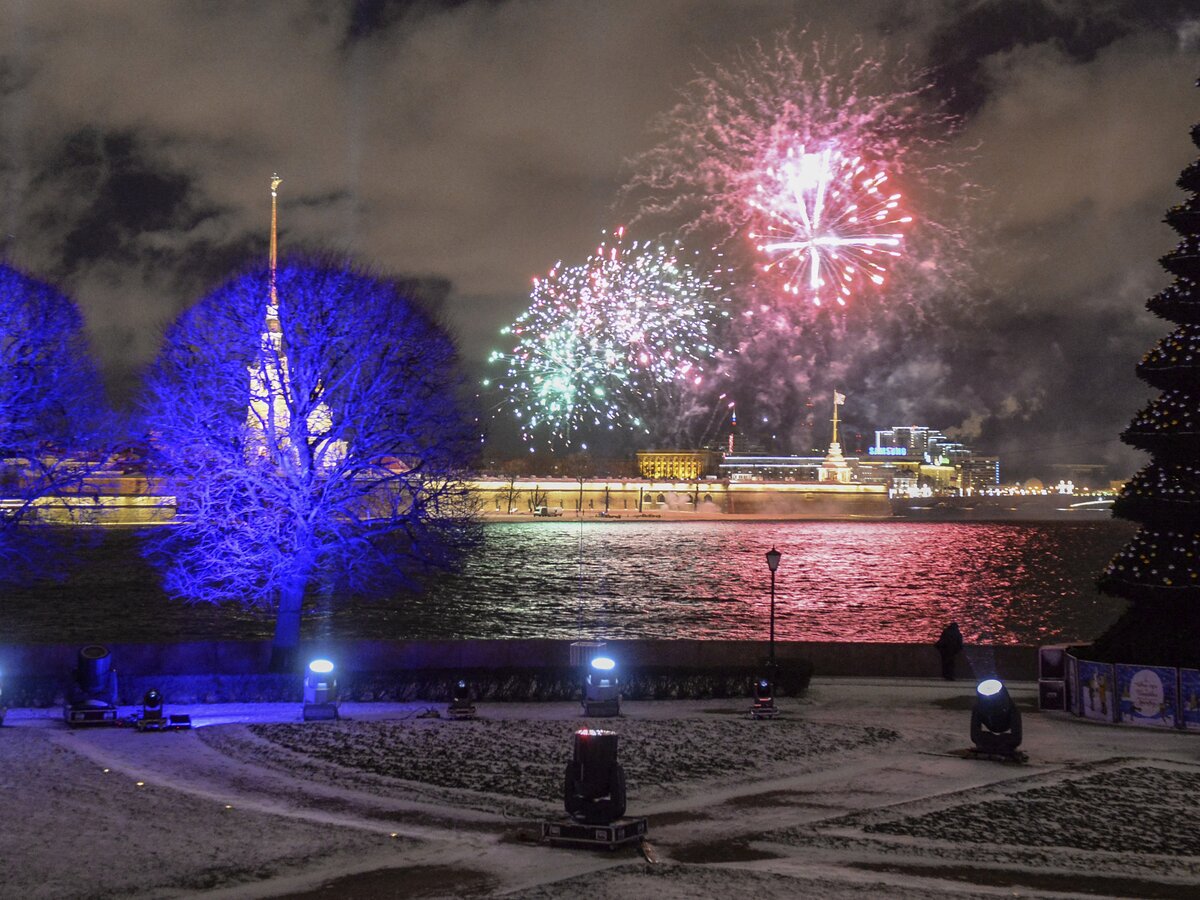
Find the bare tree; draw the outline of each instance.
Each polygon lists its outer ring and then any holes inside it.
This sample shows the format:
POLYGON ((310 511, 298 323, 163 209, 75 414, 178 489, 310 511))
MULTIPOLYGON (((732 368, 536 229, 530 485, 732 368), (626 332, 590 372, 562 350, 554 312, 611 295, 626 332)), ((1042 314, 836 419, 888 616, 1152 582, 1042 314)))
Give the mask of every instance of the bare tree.
POLYGON ((504 479, 506 486, 499 491, 499 497, 505 503, 504 512, 512 513, 517 511, 517 503, 524 491, 515 487, 517 481, 520 477, 528 476, 530 467, 527 459, 519 457, 514 459, 504 461, 499 467, 504 479))
POLYGON ((507 514, 517 511, 516 503, 524 491, 515 487, 517 476, 508 474, 505 478, 506 485, 496 491, 496 500, 499 511, 507 514))
POLYGON ((548 492, 536 485, 529 491, 527 504, 530 511, 535 511, 538 507, 548 505, 548 492))
POLYGON ((477 511, 462 474, 477 445, 459 379, 456 350, 450 336, 394 283, 370 277, 337 262, 287 261, 277 271, 259 270, 235 278, 200 301, 170 329, 147 384, 146 415, 154 438, 153 467, 177 496, 179 525, 158 537, 149 552, 166 570, 166 586, 174 594, 192 601, 230 602, 273 609, 276 614, 273 668, 294 666, 305 594, 334 589, 382 595, 417 586, 423 572, 449 566, 476 529, 477 511))
POLYGON ((98 378, 91 361, 80 314, 74 303, 54 289, 0 263, 0 578, 18 578, 28 574, 47 575, 40 533, 17 526, 35 523, 38 506, 53 495, 61 512, 71 515, 82 498, 80 487, 98 465, 99 454, 84 452, 94 446, 104 405, 98 378))

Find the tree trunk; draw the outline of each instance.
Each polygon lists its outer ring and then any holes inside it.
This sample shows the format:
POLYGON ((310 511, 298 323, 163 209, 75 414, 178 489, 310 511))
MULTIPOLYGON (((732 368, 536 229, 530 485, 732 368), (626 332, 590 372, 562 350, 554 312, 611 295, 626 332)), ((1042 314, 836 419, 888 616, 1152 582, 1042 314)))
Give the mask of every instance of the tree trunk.
POLYGON ((306 580, 300 576, 292 579, 281 588, 271 655, 270 671, 276 673, 293 673, 300 670, 299 649, 301 616, 306 580))

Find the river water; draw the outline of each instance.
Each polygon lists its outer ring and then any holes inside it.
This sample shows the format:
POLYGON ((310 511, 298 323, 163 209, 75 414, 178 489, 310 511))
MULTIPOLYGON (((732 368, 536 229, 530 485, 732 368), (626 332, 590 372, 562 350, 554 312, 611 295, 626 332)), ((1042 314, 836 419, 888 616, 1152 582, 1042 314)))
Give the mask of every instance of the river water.
MULTIPOLYGON (((991 523, 835 522, 644 522, 608 523, 534 522, 488 525, 484 548, 472 558, 461 575, 443 580, 431 593, 400 608, 356 607, 354 632, 425 638, 476 637, 760 639, 769 628, 770 576, 764 553, 774 545, 782 554, 775 585, 776 637, 781 640, 930 642, 950 620, 957 620, 967 642, 1034 644, 1094 638, 1118 616, 1124 604, 1096 593, 1094 578, 1133 531, 1127 523, 1103 520, 1086 522, 991 523)), ((335 634, 344 632, 336 614, 327 621, 335 634)))
MULTIPOLYGON (((306 623, 307 636, 399 638, 611 638, 763 639, 768 633, 771 578, 763 554, 773 546, 783 553, 775 584, 776 639, 930 643, 949 620, 957 620, 968 642, 1035 644, 1093 639, 1118 616, 1123 603, 1095 592, 1094 577, 1134 530, 1125 522, 1106 520, 1077 522, 668 522, 662 521, 493 523, 485 526, 483 545, 467 560, 461 573, 443 577, 424 595, 374 603, 331 602, 306 623)), ((241 639, 270 636, 270 620, 252 612, 182 604, 165 597, 130 537, 107 539, 64 580, 0 595, 0 644, 27 641, 241 639)))

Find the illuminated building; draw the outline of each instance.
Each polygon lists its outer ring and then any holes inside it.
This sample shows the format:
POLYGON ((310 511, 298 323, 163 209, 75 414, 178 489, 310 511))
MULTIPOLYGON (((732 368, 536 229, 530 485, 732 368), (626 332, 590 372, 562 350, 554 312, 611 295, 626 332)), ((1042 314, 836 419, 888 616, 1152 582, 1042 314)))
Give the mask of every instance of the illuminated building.
POLYGON ((1105 464, 1088 464, 1073 463, 1069 464, 1051 464, 1045 467, 1049 470, 1049 480, 1053 482, 1066 481, 1072 482, 1077 488, 1101 488, 1109 485, 1108 468, 1105 464))
POLYGON ((873 455, 900 455, 920 457, 935 457, 942 454, 938 451, 943 447, 963 448, 961 444, 956 444, 939 431, 923 426, 896 426, 892 428, 875 432, 875 445, 869 452, 873 455), (907 451, 903 454, 883 452, 901 450, 907 451))
POLYGON ((717 473, 720 456, 716 451, 706 450, 658 450, 658 451, 637 451, 638 470, 642 478, 673 481, 682 481, 697 480, 717 473))
POLYGON ((547 507, 564 516, 615 517, 655 516, 664 513, 696 513, 702 515, 742 515, 771 514, 817 518, 860 517, 888 517, 891 513, 885 485, 822 483, 812 480, 756 480, 716 477, 690 481, 647 479, 590 479, 525 477, 513 479, 479 479, 469 482, 485 513, 531 514, 539 507, 547 507))
POLYGON ((825 457, 771 456, 750 453, 744 454, 727 453, 718 468, 722 476, 733 481, 764 480, 835 483, 848 484, 859 481, 858 458, 844 458, 838 438, 838 406, 845 404, 845 395, 834 391, 831 443, 825 457))
POLYGON ((854 472, 842 455, 837 431, 838 419, 838 407, 845 403, 845 395, 835 390, 833 400, 832 435, 828 450, 819 472, 819 481, 847 484, 854 480, 854 472))
POLYGON ((859 461, 863 481, 890 484, 893 495, 913 495, 919 492, 948 493, 969 493, 996 487, 1000 482, 1000 466, 998 457, 977 455, 963 444, 949 438, 940 431, 924 426, 897 426, 876 432, 875 445, 868 449, 867 458, 859 461))
POLYGON ((969 490, 974 491, 993 489, 1000 484, 1000 462, 997 456, 980 456, 972 454, 969 459, 961 460, 957 465, 960 471, 961 488, 965 491, 969 490))
MULTIPOLYGON (((17 496, 0 496, 0 517, 22 512, 31 521, 57 525, 104 525, 157 524, 172 521, 175 511, 175 497, 163 492, 161 483, 147 476, 140 459, 124 454, 93 453, 63 458, 43 457, 41 463, 69 476, 54 492, 28 499, 17 496)), ((37 477, 28 459, 12 457, 0 460, 0 468, 6 472, 10 482, 4 486, 21 494, 37 477)))
MULTIPOLYGON (((247 413, 247 425, 250 432, 247 448, 248 456, 266 456, 272 448, 285 449, 291 444, 290 425, 290 411, 291 389, 288 360, 280 322, 277 289, 277 193, 282 180, 276 173, 271 180, 271 221, 269 259, 270 284, 258 363, 249 368, 249 407, 247 413), (269 442, 265 436, 269 433, 274 437, 269 442)), ((327 404, 320 402, 309 414, 306 421, 306 437, 328 434, 334 424, 327 404)), ((326 440, 318 444, 313 458, 321 460, 324 468, 333 468, 345 458, 346 450, 344 442, 326 440)))
POLYGON ((758 480, 769 481, 818 481, 824 457, 726 455, 718 467, 722 477, 734 481, 758 480))

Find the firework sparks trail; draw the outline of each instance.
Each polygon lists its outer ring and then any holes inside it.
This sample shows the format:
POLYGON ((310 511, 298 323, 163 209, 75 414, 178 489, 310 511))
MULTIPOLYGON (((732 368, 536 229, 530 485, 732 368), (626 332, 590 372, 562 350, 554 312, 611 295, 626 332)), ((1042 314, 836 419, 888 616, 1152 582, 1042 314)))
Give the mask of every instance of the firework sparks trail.
POLYGON ((831 294, 843 306, 863 279, 882 286, 888 257, 898 257, 904 234, 897 229, 913 220, 899 209, 901 194, 882 190, 888 177, 884 171, 870 171, 861 156, 848 157, 833 148, 807 153, 803 147, 790 149, 781 165, 769 167, 748 204, 760 213, 765 223, 765 233, 750 232, 750 239, 758 241, 757 249, 772 260, 761 268, 766 272, 778 269, 785 277, 783 290, 797 296, 804 294, 814 305, 821 305, 822 297, 831 294))
POLYGON ((517 338, 511 352, 493 352, 489 362, 506 364, 506 373, 496 381, 507 405, 519 421, 525 441, 546 434, 548 443, 568 442, 583 428, 648 430, 643 414, 665 393, 703 380, 705 366, 716 352, 710 335, 722 301, 711 280, 679 260, 680 247, 625 241, 624 229, 619 229, 580 266, 555 265, 545 277, 534 279, 529 308, 501 333, 517 338))
POLYGON ((733 314, 720 340, 723 352, 706 379, 707 392, 695 398, 698 423, 719 412, 718 390, 737 397, 747 439, 773 446, 818 446, 806 402, 837 387, 856 390, 882 366, 921 353, 937 355, 936 339, 955 340, 940 324, 973 316, 961 301, 972 293, 972 266, 981 244, 973 209, 980 190, 965 177, 974 148, 962 141, 961 121, 948 111, 932 73, 886 45, 858 39, 839 45, 793 30, 745 47, 732 58, 702 70, 681 90, 677 104, 654 122, 655 144, 631 159, 632 175, 622 190, 623 207, 644 227, 675 231, 688 241, 722 250, 733 314), (911 341, 916 329, 924 329, 920 349, 911 341))
MULTIPOLYGON (((860 42, 840 49, 789 31, 769 44, 753 44, 729 63, 696 76, 673 109, 654 124, 660 142, 632 160, 633 175, 622 191, 637 220, 653 222, 725 250, 728 272, 760 270, 764 254, 771 273, 784 275, 788 295, 847 300, 861 285, 867 288, 903 263, 905 279, 889 278, 889 300, 918 302, 930 293, 930 278, 956 279, 966 255, 959 218, 973 189, 963 178, 964 159, 950 147, 961 123, 940 106, 928 74, 880 48, 874 53, 860 42), (902 212, 894 181, 904 184, 907 204, 919 197, 920 229, 908 229, 913 217, 902 212), (846 287, 847 267, 855 284, 846 287)), ((737 292, 744 304, 752 294, 779 296, 778 280, 743 278, 737 292)))

